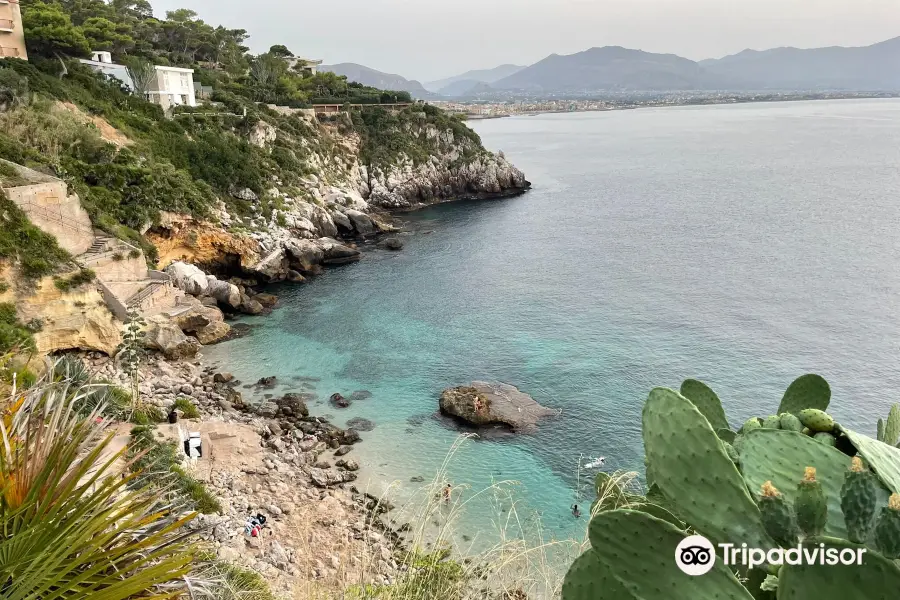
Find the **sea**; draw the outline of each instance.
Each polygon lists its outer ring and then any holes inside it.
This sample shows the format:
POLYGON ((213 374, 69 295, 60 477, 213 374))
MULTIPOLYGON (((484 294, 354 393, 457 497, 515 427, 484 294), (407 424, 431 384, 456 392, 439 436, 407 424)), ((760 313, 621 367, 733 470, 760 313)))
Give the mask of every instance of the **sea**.
POLYGON ((534 187, 525 195, 507 200, 448 203, 397 216, 405 247, 397 253, 366 245, 363 261, 327 271, 303 285, 275 286, 281 302, 270 316, 241 319, 253 328, 248 336, 205 349, 206 356, 248 384, 275 374, 280 388, 269 392, 241 389, 250 398, 301 390, 318 396, 309 409, 342 425, 357 417, 375 423, 351 455, 363 465, 356 486, 404 500, 423 486, 453 484, 460 538, 478 546, 509 535, 509 524, 539 531, 542 540, 584 539, 586 521, 572 517, 571 504, 590 505, 595 469, 585 464, 605 456, 604 471, 642 471, 641 408, 651 388, 662 386, 677 389, 684 378, 699 378, 717 391, 734 429, 750 417, 772 415, 790 381, 805 373, 819 373, 832 384, 832 413, 839 422, 871 434, 900 391, 900 100, 844 100, 663 108, 529 116, 472 122, 487 148, 499 151, 525 172, 534 187), (532 434, 460 438, 460 429, 437 414, 440 391, 476 380, 509 382, 560 413, 532 434), (349 397, 355 390, 372 393, 342 410, 327 402, 335 391, 349 397))

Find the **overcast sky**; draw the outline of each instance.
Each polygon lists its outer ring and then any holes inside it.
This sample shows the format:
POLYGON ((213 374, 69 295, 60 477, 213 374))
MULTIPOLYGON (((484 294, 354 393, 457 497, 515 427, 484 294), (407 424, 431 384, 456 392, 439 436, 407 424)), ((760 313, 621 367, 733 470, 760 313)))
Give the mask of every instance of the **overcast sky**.
POLYGON ((207 23, 249 30, 252 50, 263 51, 275 43, 282 43, 299 56, 324 59, 326 63, 355 62, 383 71, 425 81, 446 77, 472 69, 493 67, 503 63, 530 64, 552 53, 569 54, 596 46, 615 45, 676 54, 695 60, 720 57, 746 48, 763 49, 779 46, 815 47, 829 45, 865 45, 900 36, 900 0, 151 0, 158 16, 179 6, 196 10, 207 23))

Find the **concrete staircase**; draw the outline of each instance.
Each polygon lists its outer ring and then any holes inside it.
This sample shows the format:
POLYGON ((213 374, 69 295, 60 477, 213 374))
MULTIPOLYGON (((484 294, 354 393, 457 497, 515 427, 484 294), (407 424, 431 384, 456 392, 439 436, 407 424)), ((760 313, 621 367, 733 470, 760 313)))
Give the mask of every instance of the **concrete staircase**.
POLYGON ((82 267, 94 270, 104 298, 112 311, 121 319, 125 320, 129 311, 133 310, 145 316, 150 316, 174 308, 183 296, 183 292, 174 287, 168 275, 162 272, 148 269, 142 251, 131 244, 97 231, 93 242, 89 248, 75 259, 82 267))

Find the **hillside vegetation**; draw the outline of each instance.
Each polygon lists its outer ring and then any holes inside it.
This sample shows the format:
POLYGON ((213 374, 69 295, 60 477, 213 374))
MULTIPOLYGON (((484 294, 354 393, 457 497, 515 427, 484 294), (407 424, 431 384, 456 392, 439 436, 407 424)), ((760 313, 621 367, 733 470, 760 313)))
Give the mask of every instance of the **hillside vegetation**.
POLYGON ((156 251, 141 233, 158 221, 162 210, 213 220, 217 205, 234 215, 246 215, 256 208, 247 204, 245 189, 260 197, 264 212, 273 210, 265 193, 275 187, 296 197, 302 196, 301 179, 313 175, 321 177, 337 163, 353 164, 356 151, 367 165, 387 166, 404 154, 416 162, 425 162, 436 144, 422 133, 425 129, 451 130, 456 137, 481 148, 478 136, 457 119, 433 107, 418 105, 396 114, 372 106, 325 124, 271 110, 268 103, 297 107, 320 101, 361 104, 409 102, 409 94, 384 91, 354 83, 330 73, 314 75, 287 66, 288 48, 274 45, 270 52, 253 56, 243 44, 248 32, 207 25, 190 10, 170 11, 164 20, 153 18, 146 2, 105 2, 98 0, 35 2, 22 6, 31 62, 9 59, 0 61, 0 151, 1 157, 64 178, 77 193, 96 227, 141 246, 152 261, 156 251), (177 108, 174 117, 123 86, 118 80, 100 75, 71 58, 86 55, 89 49, 111 51, 115 60, 128 65, 171 64, 195 69, 195 78, 214 88, 211 106, 177 108), (278 131, 275 141, 266 147, 249 142, 250 134, 262 122, 278 131), (328 132, 359 142, 358 149, 339 143, 328 132))

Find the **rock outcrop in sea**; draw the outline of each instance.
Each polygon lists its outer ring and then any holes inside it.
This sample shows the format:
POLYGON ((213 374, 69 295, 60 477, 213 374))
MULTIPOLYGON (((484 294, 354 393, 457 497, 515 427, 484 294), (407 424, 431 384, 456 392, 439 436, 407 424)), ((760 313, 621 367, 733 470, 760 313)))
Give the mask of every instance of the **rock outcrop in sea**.
POLYGON ((441 395, 439 405, 442 413, 455 418, 469 425, 478 426, 504 425, 516 432, 533 432, 541 419, 558 415, 558 411, 542 406, 529 395, 508 384, 474 381, 470 385, 446 389, 441 395))

